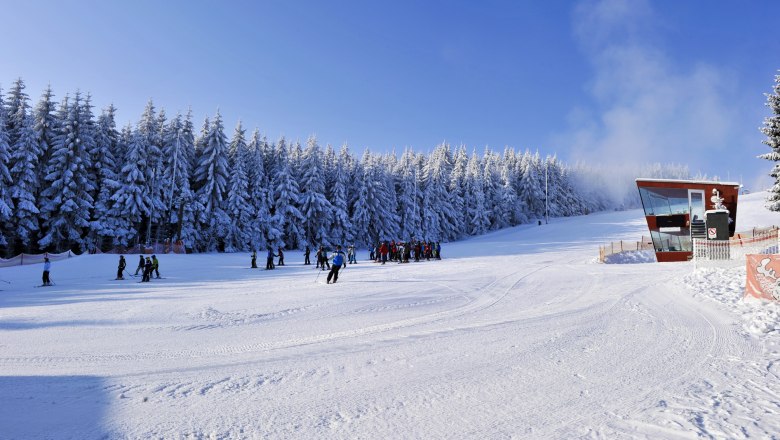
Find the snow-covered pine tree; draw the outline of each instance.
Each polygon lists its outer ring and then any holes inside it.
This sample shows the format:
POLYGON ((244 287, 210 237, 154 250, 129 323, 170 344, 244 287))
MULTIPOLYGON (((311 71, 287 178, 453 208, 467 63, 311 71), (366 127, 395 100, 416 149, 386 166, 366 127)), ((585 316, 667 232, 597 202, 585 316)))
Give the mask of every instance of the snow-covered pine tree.
POLYGON ((277 151, 283 151, 286 158, 287 147, 286 140, 283 135, 277 142, 276 144, 264 140, 263 145, 263 151, 264 167, 268 181, 268 187, 271 192, 268 196, 272 196, 272 181, 279 169, 277 151))
POLYGON ((382 218, 384 221, 380 224, 384 227, 379 232, 380 236, 390 237, 398 240, 400 232, 400 221, 396 187, 396 180, 393 172, 397 166, 397 159, 394 152, 382 156, 378 166, 380 205, 382 208, 382 218))
POLYGON ((400 179, 398 187, 398 198, 400 225, 400 238, 406 241, 422 237, 422 222, 419 203, 418 179, 418 175, 420 171, 417 167, 416 156, 412 149, 408 148, 401 157, 397 173, 400 179))
MULTIPOLYGON (((373 245, 381 238, 374 235, 369 235, 369 231, 372 218, 370 205, 374 204, 373 197, 373 188, 370 184, 371 176, 370 171, 364 167, 365 159, 356 168, 355 189, 350 194, 352 198, 352 213, 350 221, 352 225, 352 233, 358 245, 373 245)), ((369 153, 367 150, 364 154, 364 158, 369 153)))
POLYGON ((165 217, 161 222, 162 235, 166 241, 173 238, 176 224, 173 220, 174 214, 173 203, 180 193, 181 176, 182 170, 188 176, 188 158, 183 145, 183 123, 181 114, 177 112, 177 115, 166 123, 163 129, 161 141, 162 161, 161 180, 165 184, 160 198, 165 208, 165 217))
MULTIPOLYGON (((42 183, 45 181, 46 171, 51 154, 51 151, 58 128, 59 124, 55 116, 56 108, 56 104, 53 100, 53 93, 49 85, 42 95, 34 110, 34 113, 36 137, 40 154, 38 162, 38 168, 36 171, 38 175, 37 180, 42 183)), ((43 187, 42 184, 36 194, 37 200, 43 187)))
POLYGON ((111 216, 114 220, 113 227, 116 241, 122 245, 134 245, 140 243, 141 234, 140 229, 142 225, 143 217, 148 216, 149 204, 149 198, 145 191, 146 186, 144 173, 145 159, 146 155, 143 141, 140 135, 128 125, 122 132, 119 142, 126 145, 126 153, 120 173, 120 178, 118 190, 111 198, 113 204, 111 216))
POLYGON ((261 136, 259 130, 255 129, 253 133, 247 148, 247 156, 245 160, 248 172, 247 176, 249 184, 248 188, 249 198, 252 208, 252 219, 249 230, 249 242, 251 250, 261 250, 267 248, 269 240, 274 242, 281 236, 281 232, 276 228, 271 218, 268 196, 268 178, 266 174, 263 155, 265 150, 265 140, 261 136))
POLYGON ((302 165, 303 149, 300 141, 296 140, 293 144, 290 145, 290 150, 288 153, 288 161, 290 168, 290 172, 293 179, 301 185, 303 181, 303 176, 304 170, 302 165))
POLYGON ((85 229, 89 227, 89 214, 93 207, 93 200, 89 193, 94 190, 88 174, 89 153, 82 140, 82 136, 89 135, 84 128, 89 125, 84 118, 80 93, 76 92, 72 105, 66 104, 67 114, 62 123, 60 132, 56 138, 49 173, 46 177, 49 186, 41 194, 46 199, 45 204, 41 206, 41 212, 47 215, 46 233, 39 241, 40 247, 60 251, 71 249, 85 250, 86 244, 83 238, 85 229))
POLYGON ((190 109, 183 121, 180 140, 183 154, 185 160, 180 169, 178 180, 178 187, 180 191, 178 197, 174 197, 172 209, 174 214, 172 220, 176 225, 173 236, 176 242, 181 241, 188 248, 192 248, 194 244, 200 240, 200 232, 197 226, 197 213, 204 211, 203 207, 191 186, 191 177, 194 173, 196 157, 194 128, 192 120, 192 113, 190 109))
POLYGON ((544 170, 537 152, 535 155, 526 150, 521 159, 521 164, 522 174, 520 178, 520 187, 518 196, 521 203, 527 210, 527 216, 530 218, 537 218, 544 217, 545 213, 544 180, 544 170))
POLYGON ((489 227, 489 219, 485 204, 485 199, 482 180, 484 175, 477 153, 474 151, 468 163, 465 183, 466 205, 465 207, 470 235, 480 235, 485 233, 489 227))
POLYGON ((757 157, 773 161, 774 165, 769 175, 775 179, 774 185, 768 191, 765 207, 771 211, 780 211, 780 75, 776 75, 772 94, 766 94, 767 99, 766 106, 770 108, 772 112, 772 116, 766 117, 760 130, 767 138, 761 142, 771 148, 770 152, 757 157))
MULTIPOLYGON (((348 146, 345 143, 341 148, 338 160, 326 159, 326 164, 330 164, 328 168, 332 167, 332 177, 326 189, 326 192, 331 205, 330 220, 330 239, 336 243, 352 243, 354 239, 349 213, 349 195, 352 190, 354 183, 351 178, 352 174, 351 169, 353 162, 348 146)), ((326 158, 331 157, 327 153, 326 158)))
MULTIPOLYGON (((13 84, 7 95, 5 100, 0 99, 0 107, 5 107, 1 111, 5 113, 5 124, 4 126, 8 145, 10 158, 6 166, 11 173, 11 179, 14 183, 14 174, 12 169, 18 166, 15 157, 19 157, 17 150, 23 127, 28 114, 29 104, 28 95, 24 92, 25 86, 24 81, 19 77, 13 84)), ((19 237, 15 237, 18 224, 17 219, 13 218, 5 222, 0 223, 0 229, 4 230, 7 235, 15 239, 8 241, 12 248, 12 254, 17 254, 23 250, 19 237)), ((9 195, 14 189, 10 189, 6 194, 7 201, 13 212, 17 212, 16 202, 15 198, 9 195)), ((29 237, 23 240, 28 241, 29 237)), ((28 157, 25 153, 24 157, 28 157)))
POLYGON ((229 146, 229 153, 231 168, 226 211, 230 220, 225 237, 225 252, 232 252, 247 250, 250 240, 250 230, 252 225, 253 209, 249 199, 250 195, 248 191, 249 186, 246 168, 247 152, 247 146, 245 138, 245 131, 239 121, 235 129, 233 137, 229 146))
POLYGON ((454 230, 457 226, 459 213, 454 212, 450 199, 449 191, 452 169, 449 144, 440 144, 430 155, 423 170, 424 178, 423 201, 422 208, 423 218, 422 225, 424 240, 431 241, 438 241, 453 238, 454 230))
POLYGON ((397 202, 390 199, 393 188, 393 183, 389 178, 380 159, 366 150, 360 164, 363 174, 357 190, 352 219, 355 237, 367 237, 369 241, 363 244, 373 243, 379 240, 393 240, 397 238, 399 232, 398 227, 397 202))
POLYGON ((102 249, 108 249, 113 248, 116 222, 113 216, 113 206, 112 195, 119 189, 118 174, 119 169, 117 166, 119 162, 114 154, 117 150, 119 134, 116 128, 114 105, 103 110, 96 123, 94 139, 94 148, 90 153, 95 174, 97 190, 93 220, 90 228, 97 244, 102 249))
POLYGON ((287 155, 287 150, 284 146, 284 139, 281 139, 276 149, 277 153, 276 162, 278 171, 274 177, 272 184, 274 212, 273 221, 278 229, 282 232, 282 237, 275 242, 269 243, 275 247, 284 247, 288 249, 298 248, 304 238, 300 226, 304 219, 298 208, 300 200, 300 193, 298 184, 291 175, 290 166, 287 155))
POLYGON ((198 166, 195 172, 195 180, 203 183, 199 190, 198 195, 204 207, 206 229, 204 238, 206 243, 205 250, 214 251, 220 248, 223 244, 230 221, 224 210, 224 204, 229 176, 228 151, 227 139, 224 130, 221 114, 217 111, 206 138, 203 142, 203 147, 198 166))
POLYGON ((98 165, 103 165, 92 155, 96 152, 97 148, 95 137, 97 129, 92 109, 93 109, 91 94, 87 93, 79 108, 80 119, 81 123, 80 130, 80 137, 83 147, 88 153, 87 163, 85 165, 87 178, 92 188, 89 195, 93 202, 92 210, 89 213, 90 225, 86 228, 85 247, 91 250, 97 249, 100 244, 100 239, 97 235, 97 228, 93 227, 96 220, 95 203, 97 199, 100 188, 98 187, 99 175, 98 165))
POLYGON ((451 203, 453 212, 456 214, 454 218, 456 223, 452 230, 447 236, 451 239, 456 239, 467 235, 466 227, 465 204, 465 182, 469 157, 465 145, 462 144, 455 154, 449 185, 448 185, 451 203))
POLYGON ((167 186, 163 188, 162 201, 165 206, 166 218, 162 220, 165 226, 162 235, 165 239, 175 242, 182 240, 186 245, 196 242, 197 234, 194 224, 195 199, 190 184, 192 157, 194 153, 194 135, 190 111, 184 120, 179 113, 165 127, 162 140, 163 164, 162 181, 167 186))
POLYGON ((330 189, 335 183, 336 168, 337 162, 337 158, 335 150, 331 144, 327 144, 323 154, 323 160, 322 158, 325 192, 328 200, 332 202, 330 189))
POLYGON ((5 100, 6 124, 6 131, 9 137, 9 145, 14 146, 21 135, 21 131, 29 111, 29 96, 23 91, 26 87, 24 81, 18 77, 9 91, 5 100))
POLYGON ((500 228, 505 227, 507 223, 502 223, 503 220, 499 218, 501 215, 501 208, 499 207, 500 199, 500 173, 499 158, 493 151, 486 147, 482 161, 482 172, 483 174, 482 181, 486 214, 489 220, 488 230, 494 230, 500 228))
MULTIPOLYGON (((12 204, 9 188, 12 182, 9 168, 8 167, 10 160, 10 149, 9 138, 7 130, 5 109, 0 104, 0 245, 4 246, 9 242, 6 237, 9 233, 8 223, 12 215, 12 204)), ((0 90, 0 102, 2 102, 2 90, 0 90)))
POLYGON ((332 221, 330 217, 332 209, 331 203, 326 199, 325 177, 322 154, 316 139, 313 135, 307 141, 307 146, 301 157, 301 164, 302 176, 300 192, 301 193, 300 204, 303 221, 302 233, 306 244, 313 245, 317 243, 325 243, 330 245, 342 243, 330 236, 330 225, 332 221))
POLYGON ((500 212, 500 221, 507 226, 513 226, 527 222, 521 206, 519 202, 516 189, 517 181, 517 158, 514 150, 506 147, 501 165, 500 188, 500 199, 498 208, 500 212))
POLYGON ((13 226, 12 231, 15 243, 13 245, 13 254, 34 250, 37 239, 35 235, 39 228, 37 217, 40 211, 37 206, 36 196, 39 185, 37 171, 40 154, 35 134, 33 115, 27 114, 18 130, 18 135, 15 143, 11 149, 11 167, 10 172, 12 184, 10 188, 10 193, 14 209, 12 220, 13 226))
POLYGON ((150 98, 137 125, 136 130, 145 149, 146 162, 141 169, 144 173, 146 194, 149 205, 149 210, 144 216, 145 229, 144 236, 146 243, 151 243, 155 241, 155 226, 159 226, 165 217, 165 206, 162 200, 162 196, 164 184, 162 177, 163 166, 161 145, 162 145, 160 117, 158 117, 152 100, 150 98))

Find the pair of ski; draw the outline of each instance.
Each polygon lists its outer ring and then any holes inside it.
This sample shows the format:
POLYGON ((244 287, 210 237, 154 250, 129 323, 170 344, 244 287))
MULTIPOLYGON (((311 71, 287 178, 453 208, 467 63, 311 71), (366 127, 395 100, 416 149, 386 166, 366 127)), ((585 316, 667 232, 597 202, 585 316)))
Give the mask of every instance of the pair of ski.
POLYGON ((149 281, 145 281, 141 280, 142 281, 137 281, 137 283, 148 282, 149 282, 154 279, 163 280, 167 278, 163 277, 157 277, 155 278, 150 278, 150 280, 149 281))

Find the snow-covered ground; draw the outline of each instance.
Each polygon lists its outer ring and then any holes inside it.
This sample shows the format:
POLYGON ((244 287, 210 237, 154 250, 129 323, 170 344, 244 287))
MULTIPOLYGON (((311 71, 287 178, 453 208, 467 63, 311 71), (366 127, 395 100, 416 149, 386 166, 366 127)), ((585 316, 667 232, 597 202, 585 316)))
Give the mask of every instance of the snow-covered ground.
MULTIPOLYGON (((742 300, 744 269, 694 271, 691 263, 598 264, 598 244, 622 239, 635 240, 647 232, 640 210, 552 220, 549 225, 518 227, 443 246, 444 261, 380 265, 364 261, 346 268, 337 285, 324 285, 325 274, 302 264, 301 253, 286 253, 287 266, 271 271, 249 269, 249 254, 163 255, 160 260, 164 279, 146 283, 115 280, 116 255, 84 256, 52 264, 54 287, 32 288, 40 282, 41 265, 0 269, 0 312, 0 439, 76 438, 661 438, 777 438, 780 428, 780 315, 778 304, 742 300)), ((763 193, 741 197, 737 229, 780 223, 780 216, 761 209, 763 193)), ((128 264, 133 271, 138 256, 129 255, 128 264)))

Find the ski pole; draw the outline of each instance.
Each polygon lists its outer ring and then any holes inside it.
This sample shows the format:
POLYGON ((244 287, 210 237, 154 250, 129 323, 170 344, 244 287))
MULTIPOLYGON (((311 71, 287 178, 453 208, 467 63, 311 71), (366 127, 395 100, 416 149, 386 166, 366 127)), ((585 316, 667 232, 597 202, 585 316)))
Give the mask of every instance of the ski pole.
POLYGON ((130 274, 127 270, 123 270, 124 273, 126 274, 130 277, 134 277, 137 275, 130 274))
POLYGON ((318 273, 317 277, 315 279, 315 283, 317 283, 319 277, 321 272, 323 272, 323 270, 319 270, 318 273))

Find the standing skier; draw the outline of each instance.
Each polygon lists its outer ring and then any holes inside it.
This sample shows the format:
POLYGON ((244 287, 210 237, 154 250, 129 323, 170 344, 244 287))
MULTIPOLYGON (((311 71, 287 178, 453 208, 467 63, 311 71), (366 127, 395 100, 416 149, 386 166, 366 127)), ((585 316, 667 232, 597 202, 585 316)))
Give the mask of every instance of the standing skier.
POLYGON ((382 243, 379 249, 379 252, 381 255, 382 264, 386 264, 388 257, 389 248, 388 247, 387 242, 382 242, 382 243))
POLYGON ((354 244, 348 247, 348 263, 357 264, 356 257, 355 245, 354 244))
MULTIPOLYGON (((162 278, 160 277, 159 268, 159 262, 156 256, 157 255, 152 255, 152 266, 153 270, 156 274, 156 278, 158 279, 162 278)), ((150 274, 151 276, 151 271, 150 274)))
POLYGON ((280 266, 284 266, 284 256, 283 249, 280 247, 278 251, 278 257, 279 259, 277 265, 280 266))
POLYGON ((124 280, 123 273, 126 267, 126 263, 125 259, 123 255, 120 255, 120 256, 117 275, 116 279, 119 280, 124 280))
POLYGON ((273 252, 272 248, 269 247, 267 255, 267 261, 266 270, 270 270, 274 269, 274 263, 273 259, 276 255, 273 252))
POLYGON ((142 274, 145 268, 145 263, 143 254, 140 255, 139 256, 139 263, 134 275, 138 275, 138 273, 140 270, 142 274))
POLYGON ((337 246, 336 250, 332 256, 332 264, 331 269, 327 277, 326 284, 330 284, 332 278, 334 283, 336 283, 338 278, 338 273, 341 267, 344 263, 345 256, 341 249, 341 246, 337 246))
POLYGON ((304 260, 304 265, 310 265, 310 256, 311 250, 309 245, 307 244, 305 248, 304 254, 305 262, 304 260))
POLYGON ((251 268, 257 268, 256 259, 257 261, 257 255, 256 250, 253 250, 253 252, 251 256, 251 268))
POLYGON ((324 247, 320 246, 318 253, 318 261, 322 270, 325 270, 326 264, 328 269, 330 269, 330 264, 328 260, 327 253, 324 247))
POLYGON ((49 258, 46 257, 44 260, 44 268, 42 276, 42 285, 45 286, 49 286, 51 285, 50 276, 49 277, 50 273, 51 264, 49 258))
POLYGON ((153 265, 149 257, 146 257, 144 268, 143 276, 142 278, 142 282, 149 282, 150 280, 153 269, 153 265))

